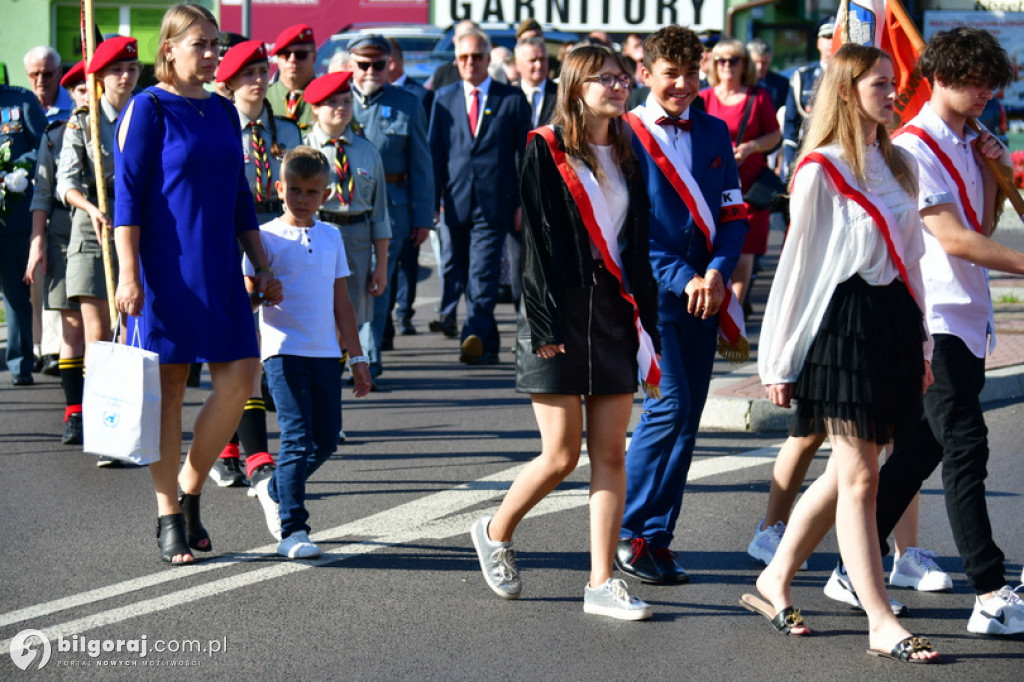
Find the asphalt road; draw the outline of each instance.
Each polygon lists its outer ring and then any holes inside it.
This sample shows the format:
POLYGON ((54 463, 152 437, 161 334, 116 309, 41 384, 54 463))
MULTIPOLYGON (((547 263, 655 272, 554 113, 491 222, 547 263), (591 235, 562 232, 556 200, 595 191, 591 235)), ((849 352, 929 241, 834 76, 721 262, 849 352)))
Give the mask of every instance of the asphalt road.
MULTIPOLYGON (((290 562, 275 556, 256 501, 239 489, 205 488, 202 514, 215 543, 213 557, 193 567, 169 568, 159 563, 154 538, 154 503, 146 469, 97 469, 93 457, 58 444, 62 396, 56 379, 44 378, 34 387, 15 389, 0 380, 0 540, 0 678, 182 679, 197 674, 209 679, 450 679, 817 679, 1023 679, 1024 642, 973 637, 965 631, 972 597, 964 580, 935 478, 927 483, 919 535, 956 579, 953 594, 898 593, 912 609, 911 630, 931 637, 950 663, 924 670, 868 657, 865 617, 825 598, 821 591, 837 555, 831 534, 796 581, 795 598, 819 636, 800 641, 781 636, 736 603, 759 571, 744 550, 764 506, 772 456, 783 434, 701 433, 675 545, 694 583, 679 587, 630 586, 656 609, 652 622, 624 623, 582 614, 587 568, 587 462, 521 525, 516 540, 525 587, 522 600, 508 603, 493 596, 480 575, 467 531, 472 519, 495 508, 517 468, 536 454, 540 444, 528 399, 513 392, 511 355, 494 367, 466 368, 456 363, 457 344, 434 334, 398 338, 398 350, 388 354, 383 391, 344 404, 348 441, 309 484, 312 535, 327 554, 320 562, 290 562), (21 671, 8 654, 11 639, 27 628, 43 630, 51 639, 51 658, 42 670, 21 671), (127 650, 133 639, 147 654, 127 650)), ((988 410, 992 437, 989 497, 995 529, 1016 581, 1024 551, 1019 513, 1024 486, 1019 457, 1024 408, 1009 404, 988 410)), ((188 391, 186 425, 205 396, 202 388, 188 391)), ((502 305, 503 339, 511 341, 511 308, 502 305)), ((812 473, 820 471, 828 453, 820 453, 812 473)))

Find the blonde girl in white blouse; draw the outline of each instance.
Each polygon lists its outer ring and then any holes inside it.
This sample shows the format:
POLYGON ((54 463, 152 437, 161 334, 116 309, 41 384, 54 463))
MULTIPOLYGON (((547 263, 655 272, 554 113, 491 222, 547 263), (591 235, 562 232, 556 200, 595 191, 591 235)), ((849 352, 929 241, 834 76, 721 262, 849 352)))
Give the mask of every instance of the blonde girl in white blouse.
POLYGON ((742 605, 767 617, 779 631, 799 636, 812 633, 792 605, 791 580, 834 523, 840 550, 852 583, 868 617, 870 654, 913 663, 936 662, 939 656, 923 638, 912 637, 891 612, 885 589, 875 518, 879 451, 930 381, 930 344, 922 320, 923 289, 918 261, 924 251, 921 222, 916 207, 916 181, 911 160, 889 143, 887 126, 893 121, 895 94, 893 70, 888 56, 874 48, 847 44, 834 55, 820 85, 814 113, 791 186, 792 222, 767 305, 759 352, 759 371, 772 403, 787 408, 796 397, 797 409, 793 436, 827 432, 833 449, 824 474, 809 487, 796 506, 775 557, 757 580, 758 595, 743 595, 742 605))

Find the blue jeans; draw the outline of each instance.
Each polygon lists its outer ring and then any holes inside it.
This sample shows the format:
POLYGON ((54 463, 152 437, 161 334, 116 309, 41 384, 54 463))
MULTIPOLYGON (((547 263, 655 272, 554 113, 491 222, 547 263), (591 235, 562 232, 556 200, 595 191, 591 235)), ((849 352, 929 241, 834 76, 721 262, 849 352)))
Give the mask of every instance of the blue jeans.
POLYGON ((277 408, 277 417, 280 433, 280 445, 276 470, 269 486, 269 494, 279 505, 283 538, 297 531, 309 532, 308 513, 304 505, 306 481, 335 451, 341 426, 341 380, 338 368, 339 358, 311 358, 288 355, 276 355, 264 361, 264 371, 277 408))

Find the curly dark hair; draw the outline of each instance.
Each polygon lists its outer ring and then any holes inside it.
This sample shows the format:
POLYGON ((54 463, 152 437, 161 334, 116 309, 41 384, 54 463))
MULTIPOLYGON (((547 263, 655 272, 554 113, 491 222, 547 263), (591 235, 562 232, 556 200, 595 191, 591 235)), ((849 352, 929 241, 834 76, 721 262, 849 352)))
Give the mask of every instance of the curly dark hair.
POLYGON ((674 24, 665 27, 647 36, 643 43, 644 55, 643 61, 646 68, 651 70, 655 62, 660 58, 673 63, 681 65, 691 64, 695 65, 699 63, 704 53, 704 46, 695 32, 688 28, 674 24))
POLYGON ((1013 74, 1012 66, 1005 50, 991 33, 982 29, 963 26, 937 33, 931 39, 919 59, 918 66, 923 76, 932 84, 938 79, 944 85, 956 87, 974 83, 997 89, 1011 82, 1013 74))

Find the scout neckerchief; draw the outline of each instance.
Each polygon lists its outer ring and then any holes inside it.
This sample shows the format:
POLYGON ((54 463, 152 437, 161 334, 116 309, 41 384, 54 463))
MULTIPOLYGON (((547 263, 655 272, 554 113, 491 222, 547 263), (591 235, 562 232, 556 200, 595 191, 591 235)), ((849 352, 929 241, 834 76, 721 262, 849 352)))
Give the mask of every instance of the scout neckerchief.
POLYGON ((255 198, 257 202, 262 202, 267 200, 269 194, 270 180, 270 167, 264 139, 260 132, 260 122, 252 121, 248 125, 252 150, 252 155, 255 172, 256 189, 255 198))
POLYGON ((336 196, 342 207, 346 207, 350 204, 354 183, 354 177, 350 170, 348 156, 343 144, 348 142, 343 135, 336 138, 329 138, 325 144, 334 145, 336 149, 334 168, 337 178, 335 189, 336 196))
POLYGON ((298 106, 302 100, 303 90, 292 90, 287 93, 285 104, 285 112, 284 116, 290 120, 297 121, 299 117, 298 112, 298 106))
POLYGON ((660 397, 659 385, 661 374, 652 339, 641 323, 638 306, 634 297, 626 291, 623 281, 622 260, 617 238, 617 230, 609 221, 609 213, 603 192, 594 173, 583 164, 571 165, 560 147, 553 128, 548 125, 530 132, 530 137, 538 133, 547 143, 560 174, 574 200, 583 223, 591 240, 597 247, 608 270, 618 281, 620 295, 632 306, 634 326, 638 335, 639 345, 637 356, 644 391, 646 395, 656 398, 660 397))
POLYGON ((935 156, 953 181, 957 188, 961 207, 970 227, 979 233, 983 233, 980 221, 970 201, 965 182, 951 159, 940 147, 937 141, 924 129, 914 125, 908 124, 892 134, 893 139, 902 134, 911 134, 922 140, 935 156))
POLYGON ((897 222, 886 204, 874 196, 867 194, 857 187, 851 171, 845 163, 832 153, 820 149, 808 154, 797 167, 795 173, 808 163, 817 163, 822 167, 835 188, 843 195, 863 208, 874 221, 882 235, 889 255, 912 297, 920 302, 911 286, 903 260, 904 245, 901 234, 897 228, 897 222))
MULTIPOLYGON (((704 235, 709 253, 713 253, 713 246, 716 233, 716 223, 699 187, 683 160, 669 140, 664 128, 654 122, 646 107, 639 107, 623 116, 655 164, 686 206, 697 226, 704 235)), ((749 344, 745 336, 745 323, 741 307, 727 282, 725 289, 725 297, 718 313, 719 331, 718 353, 729 361, 739 363, 749 359, 749 344)), ((739 189, 723 191, 719 219, 724 222, 744 217, 742 197, 739 189)))

